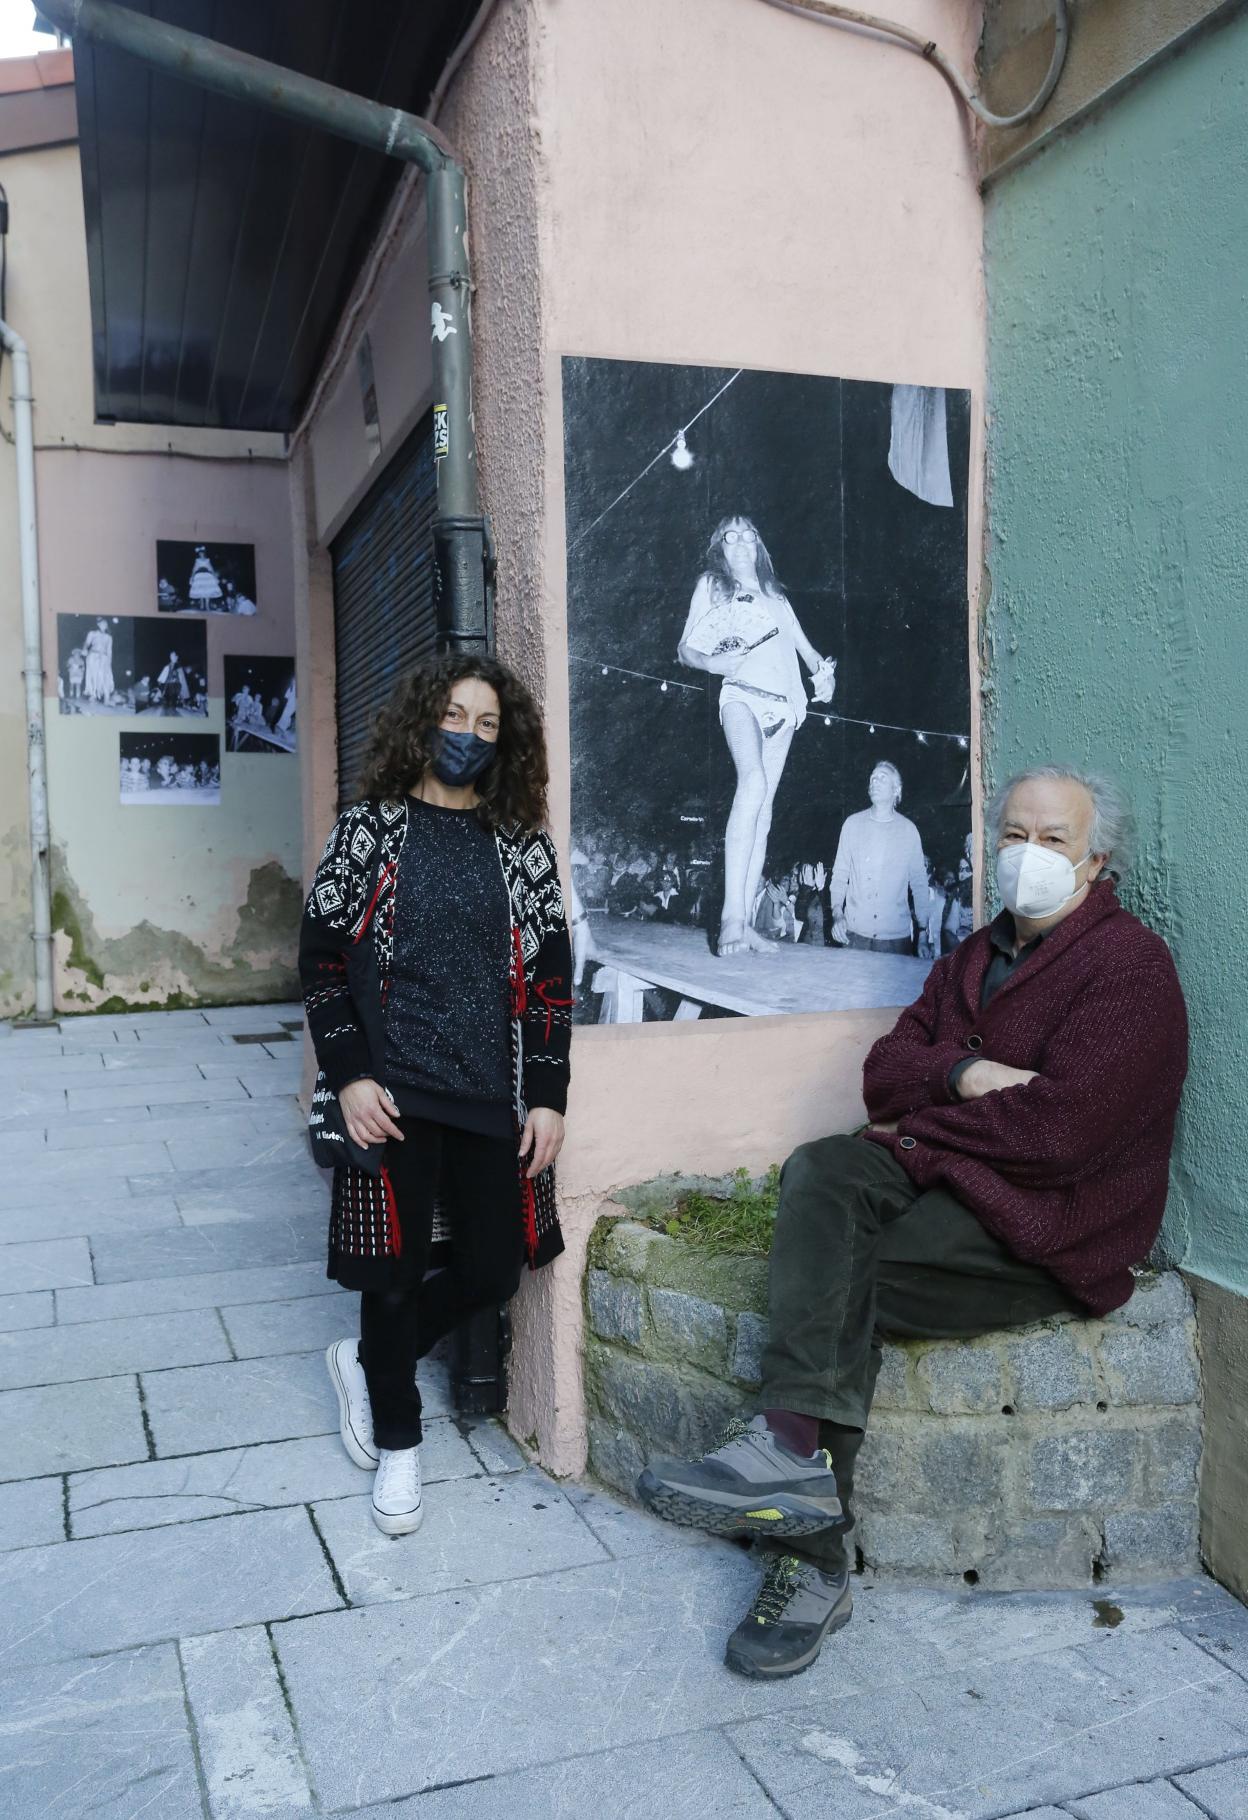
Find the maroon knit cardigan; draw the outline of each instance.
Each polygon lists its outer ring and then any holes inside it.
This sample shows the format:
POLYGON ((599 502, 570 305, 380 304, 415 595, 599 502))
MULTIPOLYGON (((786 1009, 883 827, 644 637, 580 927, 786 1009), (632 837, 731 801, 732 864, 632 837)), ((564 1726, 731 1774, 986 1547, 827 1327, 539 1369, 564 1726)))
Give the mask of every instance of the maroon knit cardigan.
POLYGON ((917 1186, 947 1188, 1018 1257, 1041 1264, 1097 1315, 1121 1305, 1133 1290, 1129 1267, 1145 1260, 1158 1234, 1166 1199, 1175 1118, 1187 1064, 1187 1017, 1176 969, 1164 942, 1121 906, 1108 879, 1054 929, 980 1010, 981 985, 993 951, 986 927, 934 965, 920 997, 872 1048, 864 1066, 864 1096, 871 1119, 898 1122, 897 1133, 870 1135, 889 1149, 917 1186), (964 1103, 951 1095, 948 1078, 952 1065, 972 1054, 1038 1072, 1038 1079, 964 1103))

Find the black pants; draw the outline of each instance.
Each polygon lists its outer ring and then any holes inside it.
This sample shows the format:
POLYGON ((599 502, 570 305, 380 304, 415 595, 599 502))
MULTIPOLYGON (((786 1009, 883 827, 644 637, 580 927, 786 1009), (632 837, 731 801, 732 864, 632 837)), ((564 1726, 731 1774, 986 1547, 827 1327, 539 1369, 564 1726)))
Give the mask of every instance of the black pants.
POLYGON ((801 1146, 785 1164, 769 1273, 770 1334, 762 1365, 762 1404, 820 1418, 819 1443, 831 1453, 845 1515, 838 1524, 785 1547, 835 1574, 848 1566, 844 1539, 852 1525, 853 1479, 881 1360, 881 1338, 955 1338, 1087 1310, 1042 1267, 1019 1260, 946 1190, 918 1190, 888 1151, 858 1136, 835 1136, 801 1146))
POLYGON ((394 1290, 361 1294, 359 1355, 368 1386, 376 1445, 389 1450, 418 1446, 422 1438, 420 1394, 416 1384, 416 1362, 478 1307, 508 1302, 518 1286, 523 1258, 517 1150, 515 1140, 490 1137, 406 1116, 399 1121, 406 1141, 389 1143, 385 1161, 395 1193, 402 1238, 402 1286, 394 1290), (435 1202, 440 1197, 450 1220, 452 1253, 448 1266, 430 1275, 428 1271, 435 1202))

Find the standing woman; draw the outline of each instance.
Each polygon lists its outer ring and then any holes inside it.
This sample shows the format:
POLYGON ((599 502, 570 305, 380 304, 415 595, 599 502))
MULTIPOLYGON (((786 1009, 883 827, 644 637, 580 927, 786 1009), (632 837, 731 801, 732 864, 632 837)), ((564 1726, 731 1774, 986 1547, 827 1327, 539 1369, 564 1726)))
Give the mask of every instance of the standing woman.
POLYGON ((101 616, 84 640, 85 668, 84 693, 88 699, 103 703, 111 702, 114 692, 114 679, 112 666, 113 639, 107 618, 101 616))
POLYGON ((319 1067, 318 1098, 332 1116, 334 1095, 350 1142, 372 1148, 371 1167, 335 1167, 328 1274, 360 1295, 360 1337, 331 1344, 326 1357, 338 1397, 343 1445, 357 1466, 375 1471, 372 1505, 375 1522, 389 1536, 412 1532, 421 1521, 419 1358, 476 1309, 510 1300, 525 1262, 538 1269, 564 1249, 554 1208, 553 1164, 563 1142, 574 973, 555 851, 545 832, 547 762, 540 714, 524 684, 493 659, 460 654, 435 660, 411 673, 378 717, 359 803, 339 817, 316 872, 301 930, 299 974, 319 1067), (448 1267, 428 1276, 435 1198, 450 1215, 452 1252, 448 1267))
POLYGON ((677 653, 682 664, 722 676, 718 714, 736 771, 736 788, 725 834, 725 895, 716 952, 722 957, 746 950, 769 952, 776 946, 751 926, 750 913, 760 888, 775 797, 794 734, 806 719, 807 699, 798 656, 812 673, 814 699, 829 703, 835 687, 835 660, 821 658, 805 635, 778 580, 766 547, 750 518, 737 516, 722 519, 712 535, 677 653))

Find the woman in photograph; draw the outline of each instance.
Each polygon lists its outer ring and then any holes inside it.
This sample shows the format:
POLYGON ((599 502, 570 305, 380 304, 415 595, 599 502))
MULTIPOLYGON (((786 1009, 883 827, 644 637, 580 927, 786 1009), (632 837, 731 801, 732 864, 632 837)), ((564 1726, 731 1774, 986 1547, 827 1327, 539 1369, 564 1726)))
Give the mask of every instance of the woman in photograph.
POLYGON ((552 1166, 563 1142, 571 1020, 573 963, 555 852, 546 832, 547 761, 541 716, 524 684, 493 659, 458 654, 422 665, 402 683, 378 719, 358 803, 338 819, 318 868, 302 921, 299 964, 308 1021, 320 1069, 316 1103, 327 1122, 369 1153, 334 1167, 328 1274, 361 1295, 359 1337, 336 1341, 327 1352, 345 1450, 357 1466, 374 1471, 372 1515, 385 1535, 407 1534, 421 1523, 419 1359, 476 1309, 504 1304, 515 1292, 525 1260, 535 1270, 563 1250, 555 1210, 552 1166), (452 1224, 450 1263, 428 1275, 436 1198, 452 1224))
POLYGON ((114 682, 112 666, 113 639, 107 618, 100 617, 84 641, 85 667, 84 693, 87 699, 102 703, 110 702, 114 693, 114 682))
POLYGON ((815 700, 829 703, 835 687, 835 660, 820 657, 805 635, 778 579, 764 542, 750 518, 737 516, 721 519, 711 538, 677 653, 684 665, 722 676, 718 715, 736 771, 736 788, 724 838, 725 893, 717 946, 720 957, 744 952, 774 952, 775 944, 752 927, 749 913, 757 897, 763 875, 774 801, 794 734, 806 719, 807 697, 798 658, 811 672, 815 700))
POLYGON ((188 584, 188 599, 191 606, 203 611, 221 611, 223 603, 223 592, 220 580, 204 545, 197 545, 188 584))

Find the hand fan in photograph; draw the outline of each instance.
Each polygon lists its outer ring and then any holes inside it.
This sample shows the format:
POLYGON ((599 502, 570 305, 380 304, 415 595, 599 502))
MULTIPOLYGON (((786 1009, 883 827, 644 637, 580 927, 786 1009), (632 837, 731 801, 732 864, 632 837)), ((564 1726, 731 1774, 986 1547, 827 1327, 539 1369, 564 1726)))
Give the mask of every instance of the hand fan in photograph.
POLYGON ((779 630, 773 616, 755 594, 739 589, 731 598, 711 605, 692 628, 685 641, 689 648, 706 657, 721 657, 744 654, 777 635, 779 630))

